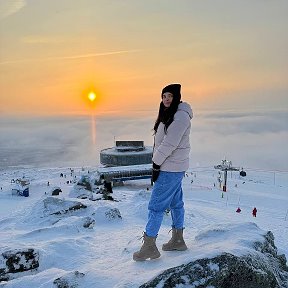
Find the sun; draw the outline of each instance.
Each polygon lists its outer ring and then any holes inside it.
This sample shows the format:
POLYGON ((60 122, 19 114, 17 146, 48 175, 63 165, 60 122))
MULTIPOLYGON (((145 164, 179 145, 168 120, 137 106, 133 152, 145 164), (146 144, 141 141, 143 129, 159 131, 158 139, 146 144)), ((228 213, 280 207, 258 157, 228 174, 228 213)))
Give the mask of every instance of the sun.
POLYGON ((96 95, 92 90, 90 93, 89 91, 88 98, 92 103, 96 98, 96 95))

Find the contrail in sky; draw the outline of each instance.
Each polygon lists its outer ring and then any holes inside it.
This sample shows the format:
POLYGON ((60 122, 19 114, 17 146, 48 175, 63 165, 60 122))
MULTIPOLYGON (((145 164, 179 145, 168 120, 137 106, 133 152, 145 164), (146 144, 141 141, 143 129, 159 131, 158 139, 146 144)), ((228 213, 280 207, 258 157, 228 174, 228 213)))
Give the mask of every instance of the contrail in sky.
POLYGON ((25 7, 27 3, 26 2, 25 0, 1 0, 0 3, 0 19, 3 19, 15 13, 16 13, 24 7, 25 7))
POLYGON ((119 50, 121 51, 116 51, 99 53, 95 53, 79 55, 67 56, 50 57, 44 58, 34 58, 36 59, 31 58, 19 60, 11 60, 0 62, 0 65, 13 64, 21 63, 26 62, 33 62, 44 61, 63 60, 72 60, 86 58, 90 58, 103 56, 107 56, 120 54, 133 53, 141 51, 142 50, 119 50))

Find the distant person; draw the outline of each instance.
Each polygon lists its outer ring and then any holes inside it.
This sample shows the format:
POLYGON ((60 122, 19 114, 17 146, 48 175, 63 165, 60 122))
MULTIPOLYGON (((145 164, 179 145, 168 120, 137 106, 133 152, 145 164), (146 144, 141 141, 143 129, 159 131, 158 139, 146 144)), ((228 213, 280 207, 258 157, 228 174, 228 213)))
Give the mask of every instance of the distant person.
POLYGON ((108 193, 113 193, 112 187, 112 183, 110 182, 106 182, 108 181, 104 180, 104 187, 108 193))
POLYGON ((257 211, 256 207, 254 207, 254 210, 253 208, 252 213, 253 217, 256 217, 257 211))
POLYGON ((172 221, 172 237, 168 243, 162 245, 162 250, 167 251, 177 250, 182 251, 187 249, 183 236, 184 222, 184 207, 182 185, 182 180, 189 165, 189 161, 190 143, 189 138, 191 126, 191 120, 193 116, 192 110, 189 104, 181 101, 180 84, 172 84, 165 87, 162 91, 161 96, 162 100, 160 104, 159 111, 154 127, 154 131, 155 135, 154 139, 152 180, 154 184, 148 207, 148 220, 145 231, 143 236, 144 242, 140 250, 132 255, 135 261, 143 261, 147 259, 154 259, 160 257, 160 253, 156 245, 156 238, 160 229, 165 210, 170 208, 172 221))
POLYGON ((241 211, 241 208, 239 206, 236 211, 238 213, 242 212, 241 211))

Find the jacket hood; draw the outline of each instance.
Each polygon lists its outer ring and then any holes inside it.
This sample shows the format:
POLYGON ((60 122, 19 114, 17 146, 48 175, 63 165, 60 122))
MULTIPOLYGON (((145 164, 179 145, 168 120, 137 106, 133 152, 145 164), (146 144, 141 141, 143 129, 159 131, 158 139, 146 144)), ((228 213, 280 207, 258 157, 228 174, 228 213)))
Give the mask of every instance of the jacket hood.
POLYGON ((186 102, 181 102, 178 106, 178 111, 181 110, 181 111, 185 111, 187 114, 188 112, 188 114, 191 120, 193 117, 193 112, 191 106, 186 102))

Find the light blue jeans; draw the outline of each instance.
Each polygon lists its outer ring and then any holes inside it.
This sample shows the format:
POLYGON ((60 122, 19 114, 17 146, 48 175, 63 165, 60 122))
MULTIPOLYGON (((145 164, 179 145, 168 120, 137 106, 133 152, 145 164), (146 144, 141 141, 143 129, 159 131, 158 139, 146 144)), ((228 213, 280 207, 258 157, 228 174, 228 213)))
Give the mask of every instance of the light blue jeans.
POLYGON ((185 172, 171 172, 161 171, 158 178, 154 185, 148 207, 148 221, 146 227, 146 232, 147 236, 152 237, 156 237, 159 231, 163 218, 164 213, 167 208, 171 209, 172 225, 173 228, 180 229, 184 227, 184 207, 182 185, 182 180, 185 172))

